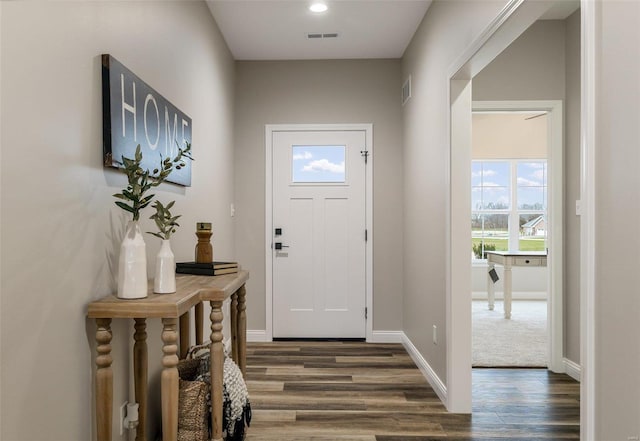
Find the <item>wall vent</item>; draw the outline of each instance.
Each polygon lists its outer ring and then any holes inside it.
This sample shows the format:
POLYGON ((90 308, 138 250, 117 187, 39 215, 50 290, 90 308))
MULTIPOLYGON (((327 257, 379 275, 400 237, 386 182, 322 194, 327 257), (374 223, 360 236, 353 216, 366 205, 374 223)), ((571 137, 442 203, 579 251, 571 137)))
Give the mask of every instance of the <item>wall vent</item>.
POLYGON ((402 86, 401 96, 402 102, 403 107, 406 103, 411 97, 411 76, 409 76, 402 86))
POLYGON ((336 38, 340 35, 337 33, 306 33, 307 39, 327 39, 336 38))

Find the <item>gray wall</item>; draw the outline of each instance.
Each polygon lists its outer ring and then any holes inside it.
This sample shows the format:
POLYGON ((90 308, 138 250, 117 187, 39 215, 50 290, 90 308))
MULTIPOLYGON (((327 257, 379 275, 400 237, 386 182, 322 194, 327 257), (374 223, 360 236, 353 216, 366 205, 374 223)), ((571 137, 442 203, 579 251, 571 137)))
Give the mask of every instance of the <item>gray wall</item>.
POLYGON ((447 89, 446 85, 448 68, 504 6, 505 2, 436 1, 431 6, 405 53, 402 62, 403 79, 412 74, 413 98, 403 107, 404 159, 404 285, 403 330, 442 381, 446 381, 445 289, 446 263, 445 254, 447 218, 446 209, 446 191, 448 183, 447 112, 447 89), (433 324, 439 328, 438 345, 432 344, 431 331, 433 324))
MULTIPOLYGON (((124 174, 102 168, 102 126, 100 53, 112 54, 193 119, 193 185, 189 188, 166 185, 155 193, 162 201, 176 200, 175 211, 182 214, 181 227, 171 240, 177 260, 193 258, 195 221, 211 220, 215 227, 214 246, 219 257, 233 258, 233 224, 228 212, 233 194, 233 60, 204 2, 33 2, 1 2, 1 158, 1 293, 2 419, 1 440, 87 440, 93 437, 93 370, 95 324, 85 318, 87 303, 115 290, 114 265, 127 216, 114 205, 112 195, 127 185, 124 174)), ((113 321, 114 415, 121 403, 129 398, 129 349, 131 329, 124 320, 113 321)), ((160 327, 154 319, 148 324, 152 415, 159 414, 160 327)), ((160 241, 148 235, 146 241, 150 277, 160 241)), ((152 230, 151 211, 143 212, 142 231, 152 230)), ((155 439, 158 418, 151 418, 149 439, 155 439)), ((117 415, 114 419, 114 439, 120 439, 117 415)))
POLYGON ((640 148, 640 2, 604 1, 597 4, 598 36, 596 50, 596 118, 594 130, 596 134, 595 259, 595 344, 596 430, 595 439, 617 441, 640 436, 640 332, 637 327, 640 314, 640 252, 640 235, 637 218, 640 213, 640 148))
POLYGON ((237 62, 235 130, 236 146, 236 248, 238 259, 252 274, 248 286, 248 329, 265 330, 265 124, 292 123, 373 123, 374 151, 373 155, 374 175, 373 203, 374 253, 374 309, 373 324, 374 330, 400 330, 402 326, 402 221, 403 217, 402 192, 402 147, 400 88, 400 60, 341 60, 327 61, 237 62))
POLYGON ((565 110, 565 163, 564 183, 565 187, 564 202, 565 207, 564 218, 565 225, 564 232, 564 332, 564 352, 566 358, 580 365, 580 254, 581 250, 580 237, 580 220, 575 211, 575 201, 580 199, 580 171, 581 165, 580 142, 581 110, 581 34, 580 11, 578 10, 565 20, 565 53, 566 57, 565 110))
POLYGON ((473 79, 473 100, 563 100, 565 126, 564 215, 564 345, 565 357, 580 364, 580 232, 579 219, 575 213, 575 202, 580 196, 580 16, 579 10, 566 20, 551 20, 537 21, 473 79))
POLYGON ((564 42, 565 30, 564 21, 556 20, 544 20, 536 22, 519 37, 478 74, 473 79, 473 100, 564 100, 565 90, 565 46, 564 42))

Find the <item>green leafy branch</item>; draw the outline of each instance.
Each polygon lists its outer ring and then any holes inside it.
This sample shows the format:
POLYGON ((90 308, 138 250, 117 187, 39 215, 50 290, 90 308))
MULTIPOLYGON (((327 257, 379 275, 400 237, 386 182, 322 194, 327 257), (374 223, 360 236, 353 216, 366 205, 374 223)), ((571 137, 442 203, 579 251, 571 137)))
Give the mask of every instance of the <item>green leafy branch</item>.
POLYGON ((179 226, 176 220, 182 216, 180 215, 176 216, 172 216, 170 210, 174 206, 175 201, 170 202, 166 207, 159 201, 157 199, 152 207, 156 209, 156 213, 149 217, 154 220, 159 232, 146 232, 161 239, 166 240, 170 239, 171 234, 176 232, 175 227, 179 226))
POLYGON ((183 158, 193 159, 191 155, 191 144, 187 142, 185 149, 179 147, 177 155, 172 159, 169 157, 163 159, 161 154, 160 167, 153 170, 153 172, 141 169, 142 156, 140 144, 136 147, 135 155, 133 159, 122 156, 122 164, 125 172, 128 178, 128 187, 121 192, 113 195, 116 198, 121 200, 114 202, 119 207, 133 214, 133 220, 136 221, 140 219, 140 211, 150 204, 155 194, 144 196, 152 188, 158 186, 166 180, 174 169, 179 170, 186 165, 183 158))

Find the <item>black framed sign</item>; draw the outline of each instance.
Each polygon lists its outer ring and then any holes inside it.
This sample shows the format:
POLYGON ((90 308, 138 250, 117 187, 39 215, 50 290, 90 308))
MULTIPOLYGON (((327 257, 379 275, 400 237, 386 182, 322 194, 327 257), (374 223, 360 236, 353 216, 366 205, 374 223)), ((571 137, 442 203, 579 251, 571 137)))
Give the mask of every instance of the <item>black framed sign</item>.
MULTIPOLYGON (((152 171, 160 166, 162 158, 175 157, 179 147, 184 148, 186 142, 191 143, 192 129, 192 120, 184 113, 109 54, 102 54, 103 141, 104 166, 122 168, 122 156, 133 158, 137 145, 140 145, 143 156, 141 167, 152 171)), ((174 169, 167 180, 183 186, 191 186, 191 161, 185 160, 185 166, 178 170, 174 169)))

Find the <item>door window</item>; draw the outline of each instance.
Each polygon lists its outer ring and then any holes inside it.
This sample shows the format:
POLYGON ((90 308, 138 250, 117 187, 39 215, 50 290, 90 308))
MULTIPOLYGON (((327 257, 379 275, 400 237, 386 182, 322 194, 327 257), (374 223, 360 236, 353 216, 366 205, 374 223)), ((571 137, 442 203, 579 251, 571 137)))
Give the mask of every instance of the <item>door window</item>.
POLYGON ((344 145, 292 145, 292 183, 344 183, 346 180, 345 165, 346 157, 346 150, 344 145))

